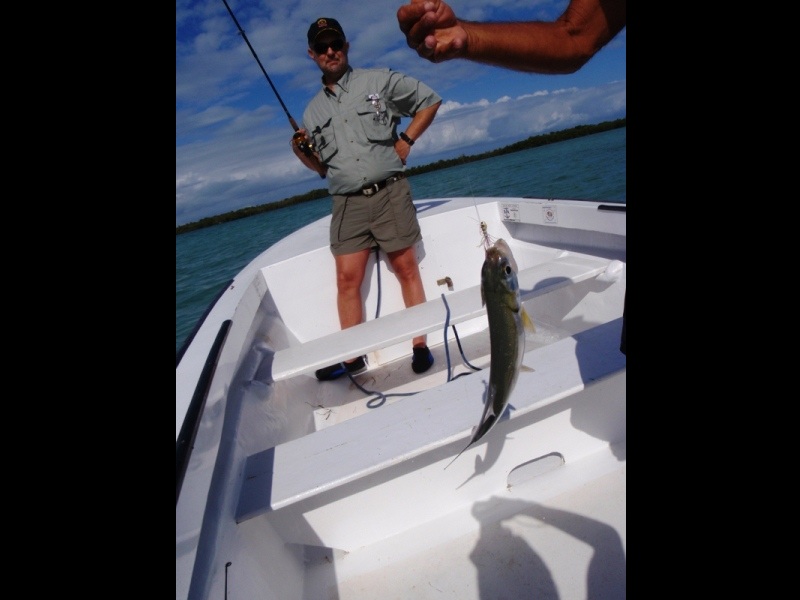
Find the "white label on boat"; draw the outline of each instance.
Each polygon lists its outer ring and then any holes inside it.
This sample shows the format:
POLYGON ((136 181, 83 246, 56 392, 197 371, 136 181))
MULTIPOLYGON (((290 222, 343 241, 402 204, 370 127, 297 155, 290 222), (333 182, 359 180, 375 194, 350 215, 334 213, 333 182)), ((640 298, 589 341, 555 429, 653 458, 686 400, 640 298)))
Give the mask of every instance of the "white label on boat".
POLYGON ((519 209, 519 203, 501 203, 502 215, 502 220, 508 221, 520 222, 519 209))
POLYGON ((546 205, 542 207, 542 214, 544 223, 557 223, 557 208, 554 206, 550 206, 546 205))

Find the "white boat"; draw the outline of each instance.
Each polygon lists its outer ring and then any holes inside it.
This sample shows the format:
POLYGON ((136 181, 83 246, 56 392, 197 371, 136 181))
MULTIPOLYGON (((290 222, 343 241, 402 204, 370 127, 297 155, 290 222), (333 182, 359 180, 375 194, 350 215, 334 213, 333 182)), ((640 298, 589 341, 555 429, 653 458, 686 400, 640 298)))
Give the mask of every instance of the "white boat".
POLYGON ((373 252, 363 288, 366 323, 341 331, 337 317, 334 262, 328 246, 329 216, 306 226, 265 250, 236 276, 215 301, 178 356, 176 372, 176 599, 284 600, 493 599, 505 598, 618 599, 626 596, 626 357, 620 350, 626 282, 626 205, 578 200, 464 197, 416 200, 423 238, 416 248, 428 302, 406 310, 385 256, 373 252), (477 443, 463 451, 482 416, 490 366, 489 327, 479 287, 485 253, 480 222, 490 237, 506 239, 517 262, 521 297, 537 331, 527 334, 523 364, 504 417, 477 443), (315 369, 366 354, 370 370, 354 377, 319 383, 315 369), (425 333, 436 363, 420 376, 411 370, 411 338, 425 333))

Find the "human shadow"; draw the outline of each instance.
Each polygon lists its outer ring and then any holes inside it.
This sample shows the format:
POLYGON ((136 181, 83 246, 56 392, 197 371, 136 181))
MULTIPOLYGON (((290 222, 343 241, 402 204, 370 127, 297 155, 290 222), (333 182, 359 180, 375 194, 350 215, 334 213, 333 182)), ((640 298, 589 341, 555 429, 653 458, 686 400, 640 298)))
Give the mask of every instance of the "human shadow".
MULTIPOLYGON (((472 514, 480 522, 480 538, 469 556, 478 571, 479 597, 485 600, 494 600, 502 590, 502 597, 543 600, 560 599, 558 588, 548 563, 548 557, 552 555, 547 546, 542 543, 539 553, 522 537, 504 525, 504 521, 515 520, 519 529, 519 517, 528 517, 541 522, 535 527, 555 527, 592 548, 592 554, 586 573, 586 600, 618 600, 626 598, 626 558, 622 540, 612 525, 573 512, 552 508, 539 503, 492 497, 474 504, 472 514)), ((563 560, 565 548, 552 561, 563 560)))

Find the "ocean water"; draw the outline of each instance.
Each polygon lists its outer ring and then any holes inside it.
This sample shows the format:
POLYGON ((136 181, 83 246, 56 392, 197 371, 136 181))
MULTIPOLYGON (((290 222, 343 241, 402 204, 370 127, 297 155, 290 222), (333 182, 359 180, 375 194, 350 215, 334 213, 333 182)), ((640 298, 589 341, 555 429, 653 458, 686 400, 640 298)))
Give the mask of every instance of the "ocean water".
MULTIPOLYGON (((498 197, 528 196, 532 197, 595 200, 626 203, 626 127, 414 176, 409 179, 415 200, 437 197, 479 196, 498 197)), ((229 280, 261 252, 290 233, 330 213, 331 198, 327 197, 194 231, 176 236, 176 353, 180 350, 198 322, 229 280)))

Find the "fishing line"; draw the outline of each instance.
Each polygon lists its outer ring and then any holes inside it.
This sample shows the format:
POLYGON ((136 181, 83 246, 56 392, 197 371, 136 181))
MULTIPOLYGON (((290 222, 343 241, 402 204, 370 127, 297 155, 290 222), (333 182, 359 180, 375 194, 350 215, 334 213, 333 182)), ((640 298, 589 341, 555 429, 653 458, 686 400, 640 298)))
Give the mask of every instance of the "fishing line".
POLYGON ((473 199, 473 205, 476 211, 477 219, 481 234, 481 241, 478 246, 483 245, 484 250, 488 250, 493 244, 493 237, 488 232, 488 224, 481 218, 477 203, 475 199, 476 195, 473 189, 471 177, 467 174, 469 180, 471 196, 473 199))
MULTIPOLYGON (((288 118, 290 124, 295 132, 299 131, 299 127, 289 112, 272 81, 266 71, 250 42, 246 34, 240 25, 228 3, 227 0, 222 0, 239 31, 267 80, 285 113, 288 118)), ((298 143, 298 147, 308 156, 314 148, 313 143, 305 140, 298 143)), ((293 139, 303 136, 297 132, 293 139)))

